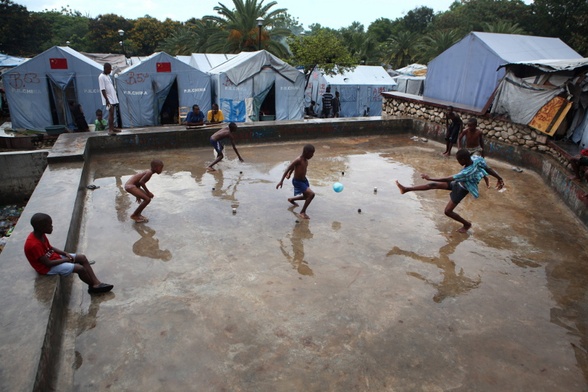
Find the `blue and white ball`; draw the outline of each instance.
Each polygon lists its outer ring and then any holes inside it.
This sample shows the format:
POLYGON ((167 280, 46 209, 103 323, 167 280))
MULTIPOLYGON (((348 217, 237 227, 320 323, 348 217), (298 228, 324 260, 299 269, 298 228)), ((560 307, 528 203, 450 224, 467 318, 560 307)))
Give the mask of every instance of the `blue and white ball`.
POLYGON ((338 193, 342 192, 344 188, 343 184, 339 182, 337 182, 333 184, 333 190, 338 193))

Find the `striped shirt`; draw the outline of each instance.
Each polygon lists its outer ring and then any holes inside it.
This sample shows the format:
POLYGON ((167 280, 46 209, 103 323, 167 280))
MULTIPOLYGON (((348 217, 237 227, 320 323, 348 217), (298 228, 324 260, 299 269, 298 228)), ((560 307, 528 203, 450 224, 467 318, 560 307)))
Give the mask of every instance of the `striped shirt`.
POLYGON ((478 184, 482 178, 488 175, 487 170, 486 172, 487 166, 485 159, 480 156, 475 155, 471 156, 472 164, 467 166, 463 169, 457 174, 452 177, 461 186, 471 193, 474 198, 479 198, 478 184))

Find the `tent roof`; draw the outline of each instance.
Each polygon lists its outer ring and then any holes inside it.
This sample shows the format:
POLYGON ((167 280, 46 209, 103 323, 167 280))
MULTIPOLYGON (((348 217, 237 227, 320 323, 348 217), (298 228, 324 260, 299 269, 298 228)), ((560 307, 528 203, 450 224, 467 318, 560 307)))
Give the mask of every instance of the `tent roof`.
POLYGON ((393 86, 397 84, 382 66, 360 66, 355 67, 353 70, 347 71, 342 74, 330 75, 323 75, 328 84, 339 85, 388 85, 393 86))
POLYGON ((233 84, 238 85, 244 81, 259 73, 266 67, 272 68, 282 76, 294 83, 301 72, 265 50, 253 52, 243 52, 221 64, 209 70, 208 73, 213 74, 225 73, 229 79, 233 84))
POLYGON ((24 58, 16 57, 0 53, 0 67, 15 67, 28 60, 28 58, 24 58))
POLYGON ((588 58, 580 58, 576 59, 552 59, 536 60, 529 62, 524 61, 505 64, 501 65, 498 69, 504 67, 513 69, 528 73, 549 73, 571 71, 576 71, 576 73, 583 73, 588 71, 588 58))
POLYGON ((470 33, 477 38, 499 57, 504 60, 511 63, 536 59, 569 59, 580 58, 583 57, 558 38, 531 36, 527 35, 505 34, 477 32, 470 33))
POLYGON ((157 52, 143 59, 139 62, 123 70, 121 73, 126 73, 147 65, 152 62, 168 62, 174 64, 172 68, 174 73, 180 71, 180 72, 193 71, 199 74, 205 75, 205 73, 168 54, 164 52, 157 52))
POLYGON ((189 58, 188 64, 204 72, 207 72, 211 69, 218 66, 231 59, 237 56, 237 54, 230 54, 208 53, 193 53, 189 58))
POLYGON ((397 69, 394 71, 401 75, 414 76, 422 76, 426 75, 427 70, 427 66, 421 64, 414 63, 401 68, 397 69))

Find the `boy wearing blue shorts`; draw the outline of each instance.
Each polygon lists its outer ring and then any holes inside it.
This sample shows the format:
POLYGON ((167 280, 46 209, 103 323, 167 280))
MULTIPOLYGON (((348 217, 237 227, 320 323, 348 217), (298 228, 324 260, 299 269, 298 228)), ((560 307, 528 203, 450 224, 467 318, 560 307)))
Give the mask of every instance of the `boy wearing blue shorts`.
POLYGON ((88 285, 88 291, 90 294, 110 292, 114 285, 103 283, 97 278, 86 256, 79 254, 70 254, 51 246, 47 238, 46 234, 51 234, 53 230, 52 220, 49 215, 42 213, 35 213, 31 219, 31 224, 33 227, 34 231, 30 233, 25 242, 24 251, 27 258, 32 267, 41 275, 56 275, 69 276, 72 272, 77 274, 82 281, 88 285))
POLYGON ((423 185, 411 187, 406 187, 402 185, 396 180, 396 184, 400 190, 401 194, 413 191, 424 191, 434 189, 442 189, 451 191, 450 196, 450 200, 445 208, 445 215, 463 224, 457 231, 461 233, 466 233, 471 228, 472 224, 453 211, 466 195, 470 192, 476 199, 479 195, 478 190, 478 184, 482 178, 489 174, 498 179, 496 188, 500 189, 504 187, 504 182, 497 172, 487 165, 485 159, 477 155, 470 155, 469 151, 465 149, 461 149, 456 154, 456 159, 464 168, 458 173, 450 177, 435 179, 431 178, 426 174, 421 174, 421 178, 433 182, 423 185))
POLYGON ((240 155, 235 145, 234 141, 234 137, 233 133, 237 131, 237 126, 233 121, 229 125, 222 128, 210 137, 210 142, 217 154, 216 160, 211 163, 207 168, 208 171, 214 171, 216 170, 212 167, 219 162, 224 158, 223 152, 224 148, 222 141, 227 138, 229 139, 236 154, 239 160, 243 163, 243 160, 240 155))
POLYGON ((278 189, 282 187, 284 179, 289 178, 292 173, 294 173, 292 181, 294 188, 294 198, 288 198, 288 200, 293 206, 298 206, 297 200, 306 200, 299 215, 305 219, 310 219, 306 212, 308 206, 315 196, 315 193, 310 188, 309 182, 306 177, 308 162, 314 155, 315 149, 313 145, 309 144, 306 144, 303 149, 302 155, 292 161, 285 171, 279 183, 277 184, 276 189, 278 189))

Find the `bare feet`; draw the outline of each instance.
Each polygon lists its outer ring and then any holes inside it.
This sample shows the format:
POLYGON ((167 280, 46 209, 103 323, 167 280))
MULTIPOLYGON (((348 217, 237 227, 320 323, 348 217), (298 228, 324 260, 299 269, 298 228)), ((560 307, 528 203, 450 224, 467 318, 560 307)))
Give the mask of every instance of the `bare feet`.
POLYGON ((300 205, 291 198, 288 198, 288 202, 289 202, 294 206, 298 206, 300 205))
POLYGON ((400 189, 400 193, 403 194, 406 192, 406 187, 404 187, 404 186, 400 184, 398 180, 395 181, 395 182, 399 189, 400 189))
POLYGON ((131 219, 135 221, 137 223, 145 223, 149 221, 148 218, 145 217, 141 215, 137 216, 131 215, 131 219))
POLYGON ((310 217, 305 213, 301 213, 299 214, 301 218, 306 219, 310 219, 310 217))
POLYGON ((215 169, 213 169, 215 168, 209 166, 209 167, 206 168, 207 171, 212 172, 217 170, 215 169))
POLYGON ((461 228, 457 230, 460 233, 465 233, 471 228, 472 224, 470 223, 466 224, 464 224, 461 228))

